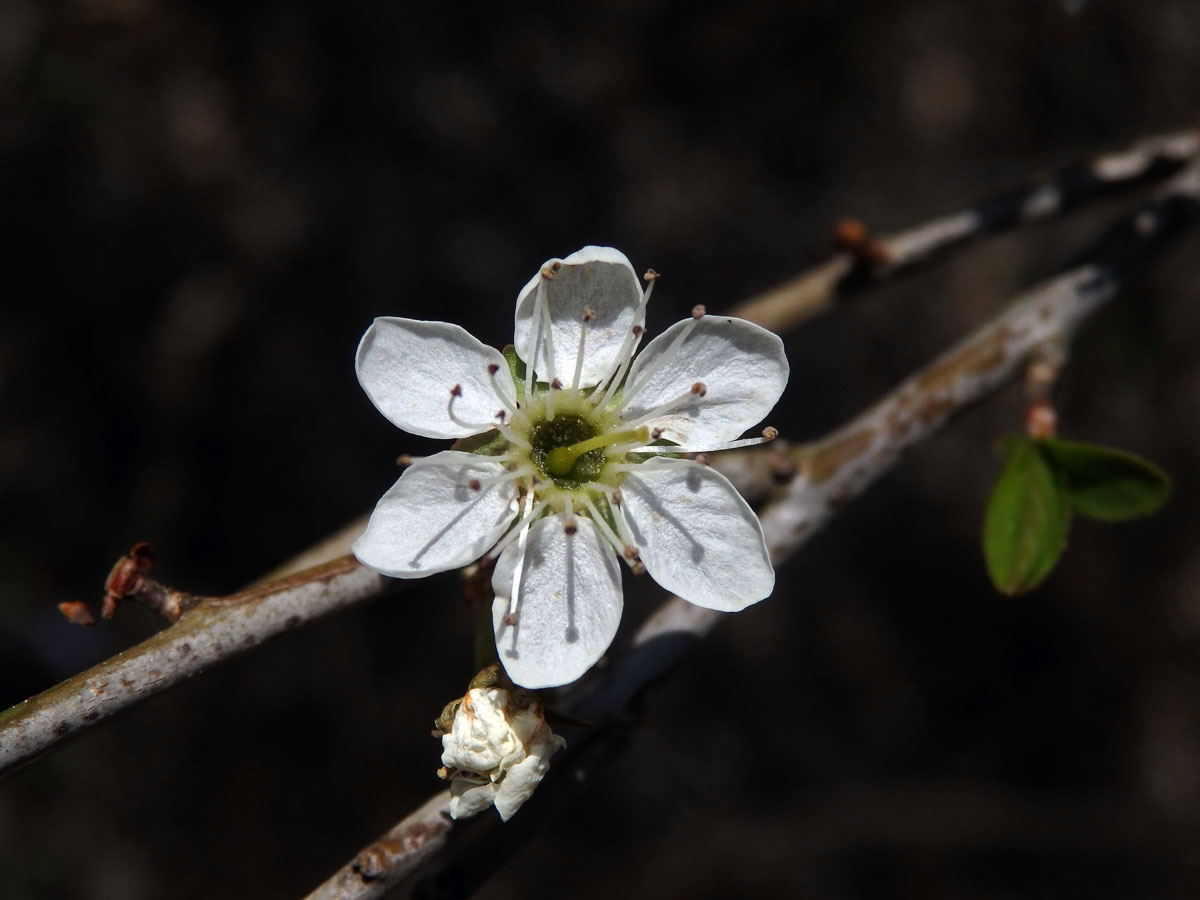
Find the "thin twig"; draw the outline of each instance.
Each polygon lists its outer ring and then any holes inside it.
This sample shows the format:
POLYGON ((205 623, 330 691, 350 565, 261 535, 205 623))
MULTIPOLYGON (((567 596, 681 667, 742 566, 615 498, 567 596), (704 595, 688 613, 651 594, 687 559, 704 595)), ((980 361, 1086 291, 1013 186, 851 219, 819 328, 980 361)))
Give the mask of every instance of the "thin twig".
POLYGON ((396 589, 400 584, 360 565, 353 557, 347 556, 290 577, 225 597, 201 598, 170 627, 114 657, 0 713, 0 775, 34 759, 60 741, 223 660, 328 613, 396 589))
POLYGON ((1064 214, 1097 199, 1174 174, 1200 152, 1200 131, 1191 128, 1138 141, 1124 151, 1104 154, 1089 161, 1066 165, 1025 185, 990 197, 962 210, 887 236, 873 239, 859 222, 842 223, 836 233, 843 252, 737 307, 732 313, 776 331, 786 331, 831 308, 838 299, 853 296, 872 286, 912 270, 949 251, 982 236, 994 234, 1064 214))
MULTIPOLYGON (((1068 269, 1019 296, 1004 312, 929 364, 843 428, 818 441, 792 450, 798 471, 783 495, 767 506, 760 517, 771 557, 778 564, 789 558, 848 502, 888 471, 906 449, 940 431, 954 414, 989 396, 1019 375, 1029 359, 1050 341, 1069 341, 1085 320, 1200 223, 1200 162, 1177 175, 1155 198, 1123 218, 1081 254, 1068 269)), ((628 651, 592 676, 573 697, 568 711, 593 723, 569 737, 570 745, 523 813, 497 833, 485 823, 456 823, 453 830, 467 832, 456 844, 458 861, 445 866, 424 885, 426 895, 444 899, 467 896, 546 820, 546 813, 564 802, 554 795, 574 795, 594 765, 617 749, 611 733, 630 722, 632 704, 647 687, 668 675, 723 616, 672 596, 639 628, 628 651)), ((311 897, 357 900, 381 897, 410 878, 420 864, 431 863, 448 841, 441 831, 439 844, 392 855, 396 872, 377 872, 370 883, 355 877, 353 861, 311 897), (336 883, 339 893, 321 893, 336 883)), ((421 807, 449 801, 445 791, 421 807)))

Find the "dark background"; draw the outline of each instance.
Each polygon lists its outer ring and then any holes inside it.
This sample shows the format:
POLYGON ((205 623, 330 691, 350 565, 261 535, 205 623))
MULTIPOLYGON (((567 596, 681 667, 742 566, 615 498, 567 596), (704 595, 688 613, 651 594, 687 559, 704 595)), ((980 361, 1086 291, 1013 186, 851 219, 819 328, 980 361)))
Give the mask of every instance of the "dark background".
MULTIPOLYGON (((98 599, 110 563, 136 539, 154 542, 161 579, 193 592, 228 593, 369 509, 395 477, 394 455, 436 448, 395 431, 360 393, 351 364, 358 336, 379 313, 453 320, 496 346, 509 342, 514 296, 543 259, 609 243, 664 274, 650 311, 652 333, 701 303, 719 311, 823 258, 833 221, 852 213, 880 232, 907 226, 1023 181, 1032 172, 1194 121, 1200 72, 1200 9, 1188 0, 1090 2, 1074 17, 1056 0, 705 3, 616 0, 564 5, 0 0, 0 707, 13 703, 137 641, 160 626, 141 608, 90 631, 66 625, 57 601, 98 599)), ((1174 474, 1176 497, 1157 518, 1117 528, 1078 523, 1062 568, 1033 596, 1008 600, 989 590, 977 543, 998 435, 1020 425, 1020 394, 1009 389, 918 449, 783 568, 774 597, 729 620, 650 703, 628 753, 482 892, 483 897, 654 897, 971 898, 1200 896, 1200 518, 1196 499, 1200 450, 1200 261, 1193 241, 1083 329, 1060 393, 1064 434, 1142 452, 1174 474)), ((304 893, 439 786, 430 721, 471 675, 470 619, 451 575, 290 634, 145 704, 0 784, 0 898, 292 897, 304 893)), ((771 422, 796 441, 829 431, 1057 265, 1133 198, 987 243, 932 271, 873 293, 787 337, 793 379, 771 422)), ((627 588, 627 627, 659 596, 646 580, 627 588)))

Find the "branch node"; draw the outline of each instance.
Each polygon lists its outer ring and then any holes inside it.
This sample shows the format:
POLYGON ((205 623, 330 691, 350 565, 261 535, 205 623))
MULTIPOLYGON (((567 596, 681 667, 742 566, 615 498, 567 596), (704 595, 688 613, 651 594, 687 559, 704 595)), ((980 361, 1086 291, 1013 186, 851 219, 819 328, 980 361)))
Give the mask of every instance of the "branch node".
MULTIPOLYGON (((133 599, 138 600, 171 623, 177 621, 183 613, 199 604, 201 598, 163 585, 146 575, 156 560, 148 542, 139 542, 114 565, 105 583, 106 593, 102 602, 101 614, 104 619, 112 619, 122 601, 133 599)), ((70 620, 76 621, 68 611, 63 610, 70 620)), ((78 610, 73 610, 74 615, 78 615, 78 610)))
POLYGON ((871 265, 886 265, 893 261, 884 244, 872 238, 867 228, 860 220, 848 218, 840 221, 834 226, 833 241, 835 246, 851 253, 862 262, 871 265))

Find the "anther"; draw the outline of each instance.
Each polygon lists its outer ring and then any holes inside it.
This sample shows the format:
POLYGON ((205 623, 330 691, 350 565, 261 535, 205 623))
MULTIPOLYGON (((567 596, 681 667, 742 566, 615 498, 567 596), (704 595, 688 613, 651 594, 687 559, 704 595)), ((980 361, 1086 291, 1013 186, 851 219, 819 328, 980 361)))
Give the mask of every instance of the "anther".
POLYGON ((767 441, 774 441, 779 435, 778 429, 771 426, 767 426, 762 429, 761 436, 767 441))
POLYGON ((499 420, 499 422, 503 424, 505 422, 507 414, 505 410, 500 410, 495 414, 495 418, 499 420))
POLYGON ((711 459, 709 453, 700 453, 695 456, 695 461, 699 464, 706 467, 711 465, 711 459))
POLYGON ((626 559, 635 560, 638 558, 638 553, 635 547, 631 545, 626 545, 624 548, 623 553, 626 559))
POLYGON ((647 282, 652 282, 656 280, 661 277, 653 268, 649 268, 645 273, 642 278, 647 282))
POLYGON ((636 336, 640 336, 644 333, 645 329, 641 324, 635 324, 632 328, 632 334, 636 336))
POLYGON ((409 454, 405 453, 400 455, 396 459, 396 465, 402 467, 407 467, 411 465, 413 461, 413 457, 409 454))
POLYGON ((615 505, 620 506, 622 502, 623 496, 619 489, 614 489, 610 496, 610 501, 615 505))
POLYGON ((455 384, 451 389, 450 393, 452 397, 462 397, 463 393, 462 389, 460 384, 455 384))
POLYGON ((561 268, 562 264, 561 260, 554 260, 544 267, 542 269, 540 275, 547 280, 553 279, 557 275, 561 268))
POLYGON ((556 378, 551 381, 550 385, 551 389, 560 390, 564 387, 560 379, 556 378))
POLYGON ((657 440, 661 437, 663 433, 663 429, 658 427, 652 429, 650 436, 652 440, 657 440))
POLYGON ((490 363, 487 368, 489 375, 495 375, 499 370, 499 365, 495 363, 490 363))
POLYGON ((706 395, 707 389, 703 382, 695 382, 691 388, 691 393, 702 397, 706 395))
POLYGON ((595 312, 593 308, 589 306, 585 306, 582 313, 582 321, 589 322, 593 320, 595 316, 595 312))
POLYGON ((568 537, 573 536, 577 533, 578 527, 576 521, 573 520, 565 524, 564 528, 564 532, 568 537))
POLYGON ((473 478, 468 480, 467 484, 468 488, 474 492, 480 491, 482 486, 480 480, 475 478, 473 478))
POLYGON ((698 304, 693 307, 691 314, 694 319, 700 319, 706 315, 706 308, 703 304, 698 304))
POLYGON ((516 626, 518 619, 517 613, 506 613, 503 618, 504 624, 510 627, 516 626))
POLYGON ((633 575, 638 576, 643 574, 647 571, 645 565, 639 560, 634 560, 631 566, 631 571, 633 575))

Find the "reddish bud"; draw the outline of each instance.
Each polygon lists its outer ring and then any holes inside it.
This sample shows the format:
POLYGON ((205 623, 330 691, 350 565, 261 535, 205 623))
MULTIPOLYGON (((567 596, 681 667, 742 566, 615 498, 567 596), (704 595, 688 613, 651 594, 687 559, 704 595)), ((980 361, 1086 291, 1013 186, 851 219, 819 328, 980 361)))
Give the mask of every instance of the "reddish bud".
POLYGON ((87 604, 81 601, 67 601, 58 604, 58 609, 70 623, 77 625, 91 626, 95 624, 95 618, 87 604))

